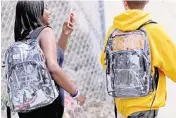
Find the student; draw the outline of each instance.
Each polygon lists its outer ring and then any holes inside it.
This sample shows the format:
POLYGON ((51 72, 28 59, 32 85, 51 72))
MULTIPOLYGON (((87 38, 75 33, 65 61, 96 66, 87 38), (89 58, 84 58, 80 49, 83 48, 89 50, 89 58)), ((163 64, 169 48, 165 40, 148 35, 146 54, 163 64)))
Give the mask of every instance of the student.
MULTIPOLYGON (((159 108, 165 106, 166 98, 166 76, 175 82, 176 82, 176 60, 175 62, 176 56, 176 47, 164 29, 160 24, 152 23, 150 23, 143 26, 143 27, 146 31, 148 35, 149 44, 151 55, 151 72, 154 77, 155 67, 158 68, 159 75, 157 85, 156 91, 155 91, 150 94, 146 96, 135 98, 115 98, 115 103, 118 110, 125 118, 156 118, 159 108)), ((115 29, 117 29, 123 32, 132 31, 136 30, 141 26, 147 22, 151 20, 149 13, 145 12, 144 9, 146 5, 148 2, 148 0, 143 0, 133 1, 123 0, 123 4, 126 10, 125 12, 120 14, 120 15, 114 17, 113 25, 110 27, 108 32, 107 33, 104 45, 105 47, 107 44, 108 39, 114 30, 115 29)), ((103 50, 101 57, 101 63, 104 69, 108 69, 106 67, 105 61, 106 57, 106 51, 103 50)))
MULTIPOLYGON (((16 42, 25 39, 27 40, 29 35, 32 34, 33 30, 37 29, 43 25, 47 24, 49 16, 48 10, 44 8, 44 1, 18 1, 16 7, 16 11, 15 26, 14 30, 15 40, 16 42)), ((70 78, 64 73, 59 65, 58 66, 57 59, 57 54, 56 50, 57 50, 56 42, 54 32, 50 27, 45 27, 40 33, 37 38, 39 40, 41 48, 43 52, 46 59, 46 64, 48 69, 51 74, 51 75, 55 81, 55 83, 71 94, 72 97, 78 96, 76 98, 80 104, 84 104, 85 100, 85 97, 79 94, 78 90, 75 85, 71 82, 70 78)), ((36 118, 40 117, 45 118, 59 118, 59 115, 61 111, 59 107, 58 108, 59 101, 59 97, 57 97, 54 102, 47 106, 42 107, 32 111, 24 113, 18 113, 19 117, 22 118, 36 118)), ((63 35, 59 38, 61 38, 62 41, 63 35)), ((68 36, 72 31, 69 31, 69 32, 68 36)), ((69 24, 72 25, 72 23, 69 24)))
MULTIPOLYGON (((57 58, 59 66, 62 67, 64 60, 64 53, 69 37, 72 32, 73 32, 74 28, 74 14, 72 13, 71 12, 70 17, 68 22, 64 22, 62 29, 62 32, 59 38, 58 39, 58 43, 57 58)), ((60 110, 59 112, 59 116, 57 117, 61 118, 63 116, 64 110, 64 89, 58 86, 59 90, 59 105, 58 105, 60 110)), ((50 12, 48 8, 47 9, 47 5, 45 5, 46 9, 45 7, 45 15, 42 20, 43 25, 48 26, 46 25, 50 25, 50 12)))

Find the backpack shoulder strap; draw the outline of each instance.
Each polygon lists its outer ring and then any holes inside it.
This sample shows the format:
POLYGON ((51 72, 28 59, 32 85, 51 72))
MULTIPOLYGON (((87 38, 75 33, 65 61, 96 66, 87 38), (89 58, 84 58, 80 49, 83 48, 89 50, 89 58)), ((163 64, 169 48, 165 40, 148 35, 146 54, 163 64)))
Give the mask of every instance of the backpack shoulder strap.
POLYGON ((11 111, 9 106, 6 106, 7 112, 7 118, 11 118, 11 111))
MULTIPOLYGON (((154 75, 153 79, 154 77, 154 81, 155 83, 154 84, 156 89, 157 89, 159 78, 159 72, 157 67, 154 67, 155 71, 154 75)), ((140 29, 144 26, 148 24, 154 23, 152 24, 157 24, 157 22, 150 20, 148 20, 148 21, 141 25, 138 29, 140 29)))
POLYGON ((157 22, 150 20, 148 20, 148 21, 141 25, 138 29, 140 29, 144 26, 148 24, 152 24, 150 23, 155 24, 157 24, 157 22))
POLYGON ((36 39, 43 29, 47 27, 51 27, 49 26, 43 26, 39 27, 32 31, 31 35, 30 33, 28 37, 31 38, 36 39))

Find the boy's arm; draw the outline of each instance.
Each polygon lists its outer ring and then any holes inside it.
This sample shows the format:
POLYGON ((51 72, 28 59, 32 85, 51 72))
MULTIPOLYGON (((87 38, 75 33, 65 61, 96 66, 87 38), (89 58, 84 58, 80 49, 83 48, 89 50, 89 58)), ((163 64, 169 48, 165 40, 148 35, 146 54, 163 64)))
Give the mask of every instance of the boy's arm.
POLYGON ((159 53, 159 55, 155 55, 155 56, 159 56, 160 60, 161 60, 159 65, 160 65, 159 69, 169 78, 175 82, 176 82, 176 46, 172 41, 164 29, 164 28, 160 27, 162 28, 159 28, 159 31, 158 29, 156 34, 155 32, 156 37, 158 38, 157 42, 154 43, 158 46, 157 49, 159 53))
POLYGON ((108 31, 105 38, 104 43, 104 47, 101 54, 100 61, 102 66, 104 70, 106 69, 105 62, 106 55, 105 50, 105 46, 106 46, 109 35, 111 34, 114 29, 114 28, 115 27, 111 26, 108 31))
MULTIPOLYGON (((105 50, 105 45, 101 54, 100 61, 103 68, 105 70, 106 66, 105 66, 105 58, 106 58, 106 53, 104 51, 105 50)), ((105 41, 104 42, 108 40, 105 39, 105 41)), ((105 44, 105 43, 104 43, 105 44)))

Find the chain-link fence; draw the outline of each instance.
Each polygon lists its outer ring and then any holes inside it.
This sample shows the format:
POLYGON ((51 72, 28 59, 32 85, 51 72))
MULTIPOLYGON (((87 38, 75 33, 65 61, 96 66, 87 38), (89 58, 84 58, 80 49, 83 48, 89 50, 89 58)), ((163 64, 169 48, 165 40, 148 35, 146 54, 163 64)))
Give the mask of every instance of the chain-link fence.
MULTIPOLYGON (((71 11, 75 13, 75 28, 69 40, 67 48, 65 52, 65 57, 64 70, 68 75, 72 77, 74 82, 78 87, 81 91, 87 98, 86 104, 82 107, 82 111, 74 111, 78 114, 83 112, 83 114, 80 118, 110 118, 114 117, 112 101, 109 97, 107 101, 107 96, 105 86, 105 76, 99 62, 99 57, 103 44, 105 30, 104 32, 104 9, 103 2, 99 1, 72 1, 74 2, 68 1, 48 1, 44 3, 46 3, 51 13, 51 25, 55 32, 57 37, 59 37, 62 29, 63 22, 67 20, 69 15, 71 11)), ((14 25, 15 9, 16 1, 2 1, 1 4, 2 9, 1 16, 1 35, 2 33, 1 42, 1 47, 2 53, 1 57, 3 58, 3 54, 5 49, 14 41, 14 32, 13 34, 14 25)), ((5 116, 5 109, 4 104, 7 99, 6 91, 6 87, 2 79, 2 83, 1 87, 2 91, 1 98, 2 96, 2 118, 6 117, 5 116)))

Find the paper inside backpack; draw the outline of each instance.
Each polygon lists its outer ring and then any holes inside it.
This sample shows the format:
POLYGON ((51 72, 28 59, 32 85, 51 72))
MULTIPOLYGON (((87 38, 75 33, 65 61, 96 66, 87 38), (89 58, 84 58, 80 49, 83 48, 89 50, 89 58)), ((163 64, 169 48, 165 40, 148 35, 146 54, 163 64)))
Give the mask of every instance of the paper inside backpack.
POLYGON ((128 50, 143 49, 144 47, 144 39, 142 34, 138 33, 132 33, 130 34, 115 36, 115 38, 113 38, 113 50, 128 50))
POLYGON ((47 100, 46 96, 45 95, 42 91, 43 90, 38 90, 37 93, 37 97, 35 101, 31 104, 29 105, 32 107, 47 100))

